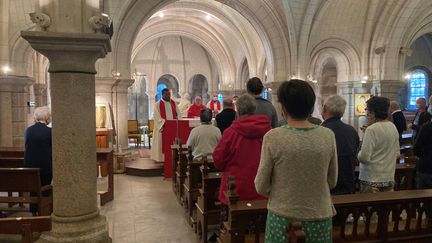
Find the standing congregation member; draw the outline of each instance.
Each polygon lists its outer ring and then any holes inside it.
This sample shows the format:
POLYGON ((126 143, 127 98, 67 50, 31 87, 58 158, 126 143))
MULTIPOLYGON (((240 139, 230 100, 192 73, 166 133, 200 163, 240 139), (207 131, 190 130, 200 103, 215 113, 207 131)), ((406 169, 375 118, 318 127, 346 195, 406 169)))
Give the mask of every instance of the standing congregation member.
POLYGON ((360 185, 360 192, 365 193, 372 193, 388 191, 393 191, 394 187, 394 178, 396 166, 396 159, 400 156, 399 136, 398 132, 394 124, 388 120, 390 101, 388 98, 375 96, 366 101, 366 109, 367 117, 371 124, 366 128, 362 143, 361 149, 358 154, 358 158, 360 162, 360 171, 359 175, 360 185))
POLYGON ((222 111, 222 107, 221 103, 218 99, 218 95, 217 93, 213 93, 212 98, 212 100, 207 103, 207 108, 209 108, 213 113, 215 115, 221 112, 222 111))
POLYGON ((285 232, 286 226, 295 219, 301 221, 305 232, 306 242, 332 242, 332 218, 336 213, 331 200, 330 190, 336 186, 338 170, 335 136, 331 130, 322 126, 314 125, 307 120, 313 111, 316 97, 312 88, 307 82, 300 80, 291 80, 282 83, 278 91, 278 99, 282 106, 282 112, 287 121, 287 125, 273 129, 265 135, 262 148, 260 165, 255 180, 255 185, 258 193, 269 198, 268 203, 268 213, 265 234, 265 242, 280 243, 288 241, 285 232))
POLYGON ((166 88, 162 90, 162 99, 156 103, 154 108, 153 117, 155 125, 154 124, 153 140, 153 144, 151 148, 151 159, 160 162, 164 161, 164 156, 162 150, 162 132, 164 128, 165 122, 166 120, 170 120, 181 119, 180 115, 180 111, 176 103, 171 98, 170 90, 166 88))
POLYGON ((341 119, 344 114, 346 106, 346 101, 341 96, 335 95, 326 99, 322 111, 322 116, 324 121, 321 125, 332 130, 335 135, 338 158, 338 178, 336 187, 330 191, 334 195, 355 193, 355 169, 357 157, 357 153, 359 148, 359 136, 356 130, 351 126, 344 123, 341 119))
POLYGON ((409 126, 412 130, 412 138, 414 144, 415 142, 416 136, 419 131, 424 123, 431 119, 431 115, 427 112, 426 98, 418 98, 416 101, 417 113, 416 111, 415 117, 413 121, 409 126))
POLYGON ((187 141, 187 146, 191 146, 192 150, 192 154, 194 158, 200 157, 206 154, 209 161, 213 161, 212 154, 215 148, 218 144, 221 137, 221 132, 217 127, 213 126, 211 122, 212 118, 212 111, 207 108, 200 111, 200 117, 201 125, 192 129, 192 130, 187 141))
MULTIPOLYGON (((417 162, 417 189, 432 189, 432 123, 430 118, 422 127, 419 132, 416 139, 414 147, 414 153, 419 159, 417 162)), ((429 117, 432 117, 432 106, 429 106, 428 111, 429 117)), ((432 95, 429 99, 429 105, 432 101, 432 95)))
POLYGON ((232 100, 228 98, 223 100, 223 108, 222 112, 215 116, 217 117, 215 118, 217 127, 219 128, 221 133, 223 133, 225 129, 226 129, 231 126, 232 122, 236 119, 236 112, 234 109, 234 105, 232 100))
POLYGON ((256 77, 249 79, 247 83, 247 92, 254 97, 255 97, 257 104, 257 108, 255 114, 259 114, 266 115, 268 118, 271 124, 272 128, 274 128, 277 126, 278 122, 277 114, 275 109, 271 102, 261 97, 264 90, 264 87, 260 79, 256 77))
MULTIPOLYGON (((24 166, 30 168, 40 168, 40 174, 41 186, 47 185, 51 184, 52 178, 52 135, 51 128, 47 126, 50 122, 51 118, 50 109, 46 106, 42 107, 36 108, 34 114, 35 124, 27 128, 24 134, 25 145, 24 162, 24 166)), ((36 216, 38 209, 36 204, 30 204, 30 211, 36 216)))
POLYGON ((205 105, 202 104, 202 98, 200 96, 196 96, 194 100, 194 104, 193 104, 189 107, 188 114, 188 118, 195 118, 200 116, 200 112, 206 108, 205 105))
POLYGON ((229 176, 235 176, 236 190, 240 200, 253 200, 263 198, 256 192, 254 184, 254 179, 258 168, 261 150, 262 141, 264 134, 268 132, 271 128, 270 124, 267 117, 263 115, 258 115, 254 114, 256 107, 256 102, 255 98, 249 95, 243 95, 238 99, 237 106, 239 114, 239 119, 235 120, 230 127, 225 130, 219 143, 213 153, 214 164, 217 169, 224 172, 222 177, 220 186, 219 199, 223 205, 228 205, 229 203, 223 192, 227 190, 227 182, 229 176))
POLYGON ((402 136, 403 132, 407 130, 407 125, 405 117, 403 113, 400 109, 400 108, 399 104, 395 101, 392 101, 390 104, 390 110, 392 117, 393 122, 397 129, 399 134, 399 139, 400 143, 402 140, 402 136))

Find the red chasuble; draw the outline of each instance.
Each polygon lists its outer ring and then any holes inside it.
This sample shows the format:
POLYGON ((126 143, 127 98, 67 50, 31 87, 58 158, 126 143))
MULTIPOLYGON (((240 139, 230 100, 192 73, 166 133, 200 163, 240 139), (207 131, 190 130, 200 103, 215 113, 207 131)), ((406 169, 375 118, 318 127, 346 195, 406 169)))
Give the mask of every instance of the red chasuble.
MULTIPOLYGON (((214 108, 214 102, 215 101, 211 100, 210 105, 210 109, 213 111, 217 110, 215 109, 214 108)), ((218 111, 221 110, 221 105, 219 100, 216 101, 217 109, 218 111)))
MULTIPOLYGON (((165 102, 162 100, 160 100, 160 113, 162 118, 166 120, 167 119, 166 117, 165 102)), ((177 117, 177 113, 175 103, 173 100, 170 100, 171 107, 173 119, 176 119, 177 117)))
POLYGON ((192 105, 191 106, 188 111, 188 117, 190 118, 199 117, 200 115, 201 110, 205 109, 206 107, 204 105, 198 106, 194 104, 192 105))

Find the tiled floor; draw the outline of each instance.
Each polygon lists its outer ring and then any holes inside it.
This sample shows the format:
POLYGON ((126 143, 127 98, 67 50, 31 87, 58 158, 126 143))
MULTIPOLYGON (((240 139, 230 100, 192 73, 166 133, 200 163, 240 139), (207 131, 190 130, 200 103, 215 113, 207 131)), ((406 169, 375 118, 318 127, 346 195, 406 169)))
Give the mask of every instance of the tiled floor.
POLYGON ((124 175, 115 175, 115 199, 101 208, 101 213, 107 217, 109 226, 110 235, 114 243, 187 243, 196 242, 196 237, 191 227, 186 223, 183 210, 177 200, 171 188, 171 181, 166 181, 159 177, 139 177, 124 175))

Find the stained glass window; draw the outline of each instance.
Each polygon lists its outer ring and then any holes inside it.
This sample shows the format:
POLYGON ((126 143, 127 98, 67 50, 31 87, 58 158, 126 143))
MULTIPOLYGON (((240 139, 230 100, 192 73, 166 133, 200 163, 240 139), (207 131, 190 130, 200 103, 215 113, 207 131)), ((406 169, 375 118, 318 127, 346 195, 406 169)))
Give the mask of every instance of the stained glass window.
POLYGON ((162 90, 165 88, 167 88, 167 85, 164 83, 160 83, 162 84, 158 84, 157 88, 157 92, 156 101, 159 101, 162 97, 162 90))
POLYGON ((420 69, 418 69, 411 73, 409 81, 408 107, 407 108, 411 110, 415 110, 416 108, 416 100, 421 97, 426 98, 427 96, 427 86, 428 80, 427 73, 420 69))

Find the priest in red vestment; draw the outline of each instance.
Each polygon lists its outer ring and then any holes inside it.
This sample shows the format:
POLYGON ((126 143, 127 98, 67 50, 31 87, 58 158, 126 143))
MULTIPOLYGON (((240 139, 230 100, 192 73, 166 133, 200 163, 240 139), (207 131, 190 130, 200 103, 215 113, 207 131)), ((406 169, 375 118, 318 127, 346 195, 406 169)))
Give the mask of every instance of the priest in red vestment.
POLYGON ((196 96, 194 100, 194 104, 191 105, 188 111, 188 118, 193 118, 200 117, 200 111, 206 108, 205 105, 202 104, 202 98, 200 96, 196 96))
POLYGON ((222 108, 221 103, 218 99, 218 95, 217 93, 213 93, 212 99, 209 103, 208 101, 207 107, 213 112, 213 116, 214 116, 222 111, 222 108))
POLYGON ((162 150, 162 133, 165 122, 167 120, 181 119, 180 111, 175 102, 171 99, 170 90, 166 88, 162 90, 162 99, 155 104, 153 115, 154 123, 153 140, 151 150, 151 159, 159 162, 164 161, 164 158, 162 150))

